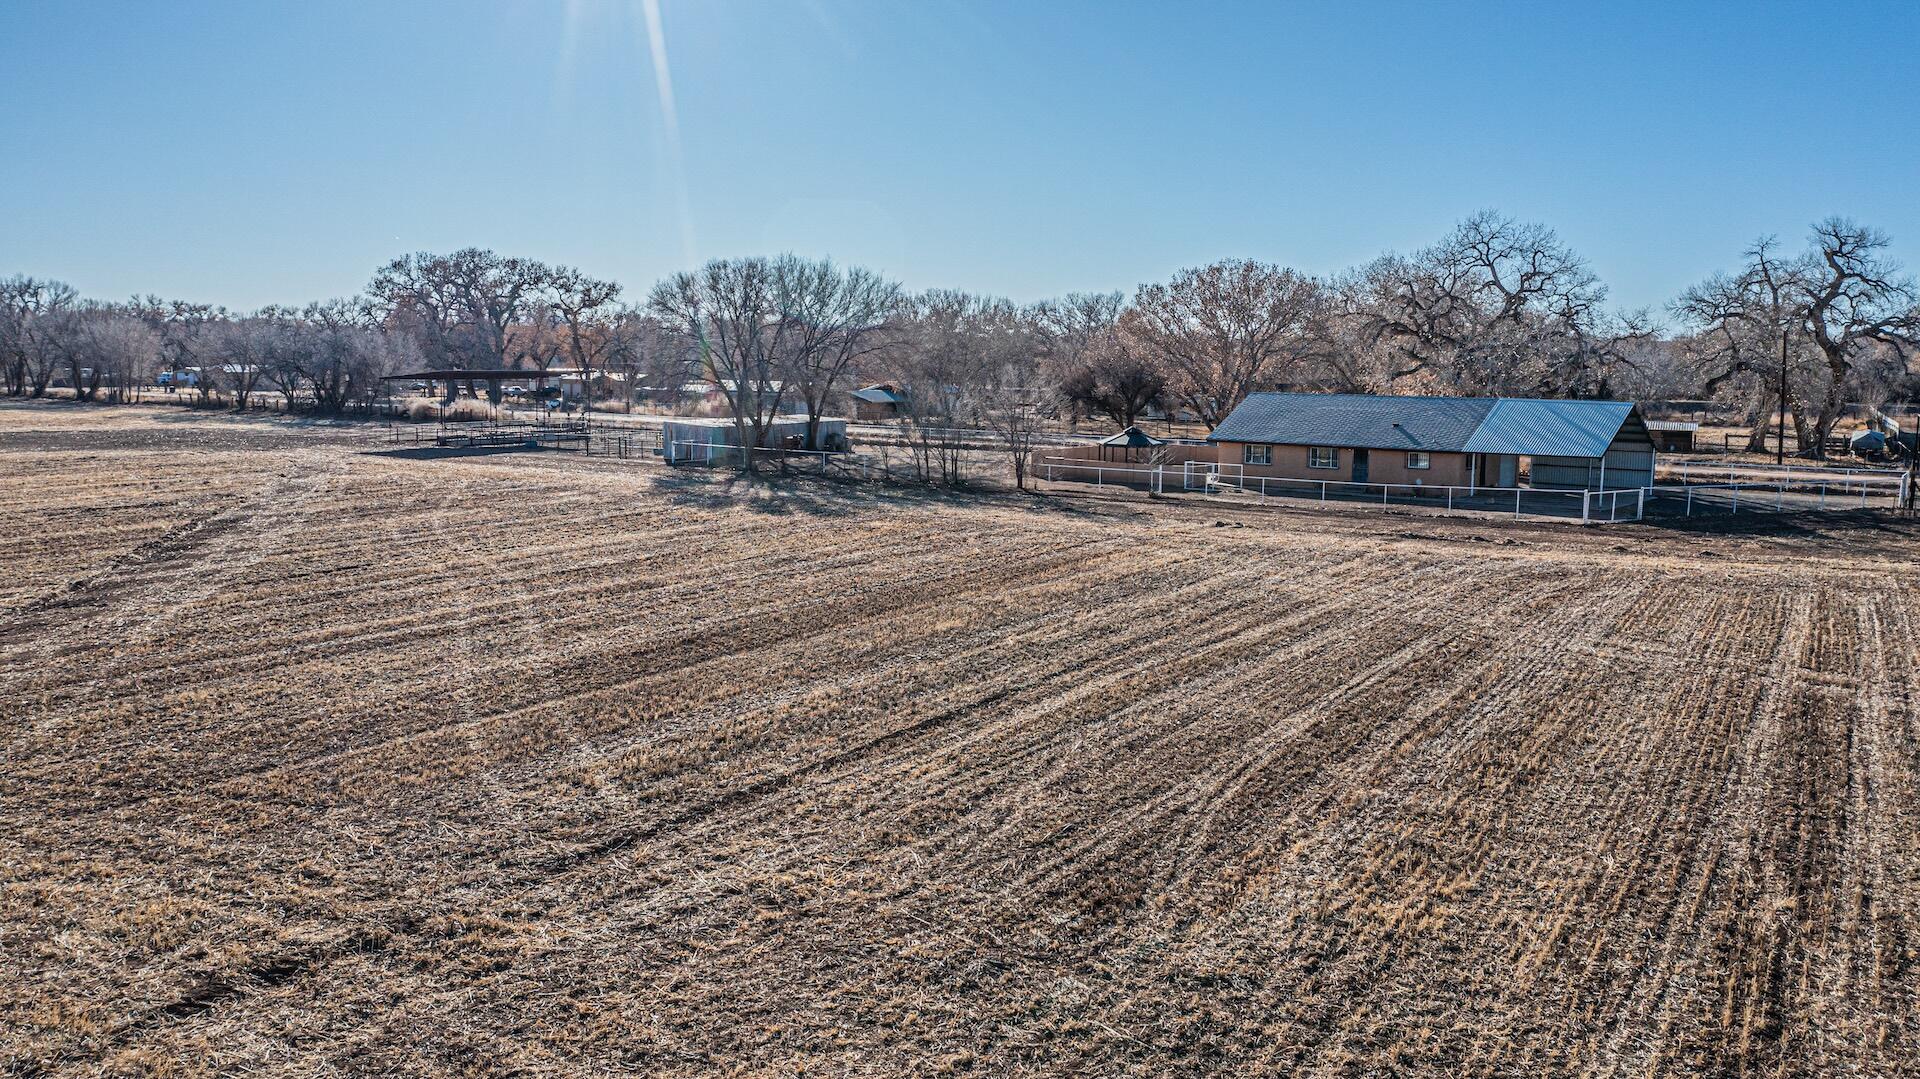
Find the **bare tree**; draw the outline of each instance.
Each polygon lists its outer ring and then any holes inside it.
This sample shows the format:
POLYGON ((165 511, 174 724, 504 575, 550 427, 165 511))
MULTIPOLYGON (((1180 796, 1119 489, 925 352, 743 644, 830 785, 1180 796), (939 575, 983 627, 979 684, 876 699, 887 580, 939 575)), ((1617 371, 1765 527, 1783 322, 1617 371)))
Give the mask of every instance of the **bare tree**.
MULTIPOLYGON (((624 307, 610 314, 604 325, 605 349, 602 362, 622 368, 644 388, 657 405, 671 407, 680 403, 682 387, 702 376, 697 342, 642 308, 624 307)), ((637 392, 640 387, 630 383, 629 392, 637 392)))
POLYGON ((1688 348, 1710 397, 1732 387, 1747 395, 1752 423, 1747 448, 1760 451, 1773 410, 1793 419, 1800 452, 1819 457, 1849 395, 1872 383, 1887 384, 1906 366, 1920 343, 1915 287, 1883 254, 1889 240, 1876 230, 1838 217, 1814 225, 1809 250, 1794 259, 1780 257, 1775 240, 1763 238, 1746 249, 1742 270, 1734 276, 1717 275, 1689 289, 1675 304, 1675 311, 1695 330, 1688 348))
POLYGON ((380 377, 422 362, 419 338, 414 334, 387 329, 383 301, 357 298, 310 304, 302 312, 300 334, 287 346, 299 353, 298 363, 319 411, 338 414, 354 405, 369 406, 380 392, 380 377))
POLYGON ((257 387, 268 378, 280 312, 270 308, 253 315, 216 324, 208 335, 204 353, 210 359, 219 361, 222 385, 233 394, 235 409, 242 411, 248 408, 257 387))
POLYGON ((420 252, 393 260, 377 272, 367 292, 374 309, 388 328, 411 335, 429 365, 447 369, 462 369, 472 366, 473 349, 466 328, 467 305, 456 284, 450 258, 420 252))
POLYGON ((762 258, 712 260, 698 271, 676 273, 656 286, 648 303, 654 314, 680 328, 697 347, 702 371, 723 391, 733 420, 745 470, 753 471, 770 426, 780 409, 784 387, 781 377, 791 323, 783 315, 771 260, 762 258))
POLYGON ((1825 442, 1839 418, 1846 392, 1854 387, 1856 368, 1867 357, 1886 356, 1904 366, 1920 343, 1920 317, 1915 286, 1883 253, 1891 242, 1884 232, 1833 216, 1813 226, 1814 247, 1801 274, 1800 316, 1807 331, 1826 364, 1829 378, 1814 421, 1812 454, 1824 458, 1825 442))
POLYGON ((983 391, 982 413, 1009 456, 1017 489, 1026 490, 1033 452, 1039 444, 1046 427, 1046 418, 1054 409, 1044 390, 1031 387, 1009 386, 988 386, 983 391))
POLYGON ((1033 359, 1039 350, 1028 322, 1017 307, 1004 299, 976 296, 954 290, 931 290, 912 298, 901 318, 899 339, 890 355, 892 373, 907 392, 901 425, 919 481, 960 486, 968 479, 968 447, 978 439, 978 429, 995 399, 1027 388, 1032 380, 1033 359))
MULTIPOLYGON (((1106 416, 1122 429, 1135 425, 1148 410, 1160 404, 1168 391, 1164 369, 1145 354, 1133 333, 1111 333, 1092 342, 1060 379, 1057 392, 1081 414, 1106 416)), ((1129 322, 1135 316, 1129 311, 1120 321, 1129 322)))
POLYGON ((122 403, 137 399, 141 389, 151 382, 159 353, 159 337, 145 322, 127 309, 111 305, 96 305, 85 312, 85 349, 92 394, 96 400, 103 390, 108 401, 122 403))
POLYGON ((9 396, 20 396, 26 392, 28 356, 27 322, 33 313, 37 297, 44 288, 43 283, 24 275, 0 279, 0 372, 4 372, 5 393, 9 396))
POLYGON ((540 299, 553 271, 536 260, 501 256, 489 250, 468 248, 443 256, 422 252, 394 260, 378 272, 368 290, 388 327, 410 333, 433 363, 450 369, 507 368, 513 347, 513 329, 540 299))
POLYGON ((772 287, 780 318, 786 327, 782 370, 789 392, 806 411, 805 449, 820 449, 818 434, 820 421, 850 372, 861 362, 892 342, 892 321, 903 301, 899 285, 862 268, 840 268, 828 260, 806 260, 788 253, 771 262, 772 287))
POLYGON ((64 283, 16 276, 0 284, 0 349, 5 349, 7 393, 42 397, 63 360, 59 337, 71 328, 69 316, 79 301, 76 290, 64 283))
POLYGON ((1209 426, 1215 426, 1251 392, 1277 379, 1298 374, 1324 347, 1316 326, 1324 302, 1322 283, 1289 269, 1250 260, 1234 260, 1181 271, 1170 283, 1142 285, 1134 300, 1137 317, 1125 321, 1129 343, 1165 367, 1170 392, 1209 426))
POLYGON ((1652 331, 1645 317, 1602 319, 1601 308, 1607 292, 1581 258, 1549 228, 1484 211, 1465 220, 1440 242, 1411 256, 1387 255, 1341 283, 1337 291, 1356 353, 1337 364, 1340 380, 1379 390, 1404 386, 1453 392, 1585 395, 1600 392, 1629 346, 1652 331))
POLYGON ((1075 422, 1090 415, 1126 416, 1123 426, 1156 401, 1165 389, 1165 377, 1156 364, 1136 350, 1127 348, 1119 339, 1118 328, 1124 304, 1123 294, 1119 292, 1071 293, 1058 300, 1043 301, 1029 309, 1028 316, 1034 327, 1042 360, 1041 377, 1050 383, 1075 422))
POLYGON ((151 295, 131 301, 130 309, 154 330, 161 343, 161 364, 177 378, 190 374, 202 406, 211 404, 213 394, 223 385, 220 365, 209 361, 205 355, 206 346, 219 324, 227 319, 226 310, 211 305, 178 300, 168 301, 151 295))
POLYGON ((1794 415, 1801 451, 1809 448, 1803 396, 1816 382, 1819 374, 1806 363, 1811 351, 1797 308, 1805 283, 1798 280, 1803 267, 1777 256, 1775 240, 1764 236, 1746 250, 1743 270, 1736 276, 1717 274, 1685 291, 1673 304, 1674 313, 1694 331, 1683 347, 1706 397, 1718 398, 1733 390, 1746 398, 1749 424, 1748 451, 1763 452, 1771 415, 1794 415))
POLYGON ((588 370, 598 367, 613 344, 609 323, 622 289, 618 283, 593 278, 571 267, 558 267, 551 271, 548 283, 549 304, 563 330, 567 355, 574 366, 588 370))

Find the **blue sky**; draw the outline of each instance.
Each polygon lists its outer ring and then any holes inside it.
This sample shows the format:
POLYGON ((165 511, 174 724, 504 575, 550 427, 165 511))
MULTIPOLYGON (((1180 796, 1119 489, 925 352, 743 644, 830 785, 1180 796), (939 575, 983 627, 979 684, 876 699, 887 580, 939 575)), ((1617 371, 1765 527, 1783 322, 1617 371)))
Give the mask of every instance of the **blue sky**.
POLYGON ((657 69, 642 0, 101 3, 0 0, 0 272, 58 276, 96 297, 152 292, 243 307, 352 294, 398 253, 476 245, 575 265, 643 292, 661 275, 707 257, 793 250, 868 265, 916 287, 949 286, 1031 300, 1072 290, 1127 288, 1218 257, 1251 256, 1322 274, 1436 240, 1457 220, 1484 206, 1551 225, 1596 266, 1621 306, 1658 306, 1766 232, 1798 241, 1814 218, 1842 212, 1893 232, 1897 257, 1920 252, 1920 83, 1909 65, 1920 34, 1920 5, 1856 5, 1843 13, 1809 5, 963 3, 958 0, 658 0, 667 78, 657 69))

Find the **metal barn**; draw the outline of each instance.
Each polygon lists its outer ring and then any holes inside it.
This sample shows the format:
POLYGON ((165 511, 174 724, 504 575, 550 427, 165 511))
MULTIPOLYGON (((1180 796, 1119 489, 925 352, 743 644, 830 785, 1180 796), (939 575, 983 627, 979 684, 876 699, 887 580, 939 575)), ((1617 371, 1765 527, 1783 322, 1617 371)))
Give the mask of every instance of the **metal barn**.
MULTIPOLYGON (((662 426, 661 456, 669 463, 738 464, 739 432, 732 419, 685 418, 667 421, 662 426)), ((805 448, 807 425, 805 417, 781 416, 769 422, 765 429, 762 449, 772 451, 799 451, 805 448)), ((818 422, 818 446, 824 452, 843 452, 849 448, 846 419, 822 417, 818 422)))

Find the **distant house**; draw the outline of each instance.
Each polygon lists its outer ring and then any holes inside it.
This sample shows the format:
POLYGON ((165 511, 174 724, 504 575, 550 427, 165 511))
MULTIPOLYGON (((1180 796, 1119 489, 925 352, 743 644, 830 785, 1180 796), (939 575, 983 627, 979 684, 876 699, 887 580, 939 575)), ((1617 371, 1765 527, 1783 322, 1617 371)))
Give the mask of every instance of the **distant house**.
POLYGON ((892 383, 878 383, 852 391, 854 414, 853 419, 857 422, 888 422, 898 418, 902 413, 906 404, 904 392, 892 383))
POLYGON ((1645 487, 1652 485, 1656 450, 1648 428, 1632 402, 1292 393, 1255 393, 1242 402, 1207 439, 1218 447, 1220 466, 1243 470, 1244 476, 1360 483, 1512 488, 1518 485, 1521 460, 1526 458, 1532 487, 1577 490, 1645 487))

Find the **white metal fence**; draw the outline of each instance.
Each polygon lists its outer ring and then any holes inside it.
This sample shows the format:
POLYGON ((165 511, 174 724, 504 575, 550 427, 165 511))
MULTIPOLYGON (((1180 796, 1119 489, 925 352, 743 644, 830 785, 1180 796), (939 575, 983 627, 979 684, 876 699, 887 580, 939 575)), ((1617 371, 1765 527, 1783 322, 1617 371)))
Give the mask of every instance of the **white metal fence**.
POLYGON ((1906 473, 1876 475, 1871 478, 1775 478, 1659 485, 1648 490, 1648 510, 1655 515, 1691 517, 1761 512, 1812 512, 1846 510, 1891 510, 1906 505, 1911 481, 1906 473))
POLYGON ((1639 521, 1645 513, 1647 490, 1638 487, 1601 491, 1379 483, 1249 476, 1238 466, 1193 461, 1175 465, 1112 464, 1068 458, 1045 458, 1040 472, 1047 481, 1121 485, 1163 494, 1168 488, 1254 498, 1259 503, 1283 500, 1308 501, 1320 504, 1353 504, 1386 507, 1403 506, 1509 514, 1514 517, 1535 516, 1600 523, 1639 521))

